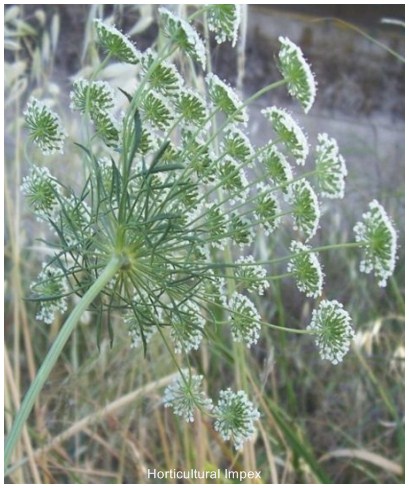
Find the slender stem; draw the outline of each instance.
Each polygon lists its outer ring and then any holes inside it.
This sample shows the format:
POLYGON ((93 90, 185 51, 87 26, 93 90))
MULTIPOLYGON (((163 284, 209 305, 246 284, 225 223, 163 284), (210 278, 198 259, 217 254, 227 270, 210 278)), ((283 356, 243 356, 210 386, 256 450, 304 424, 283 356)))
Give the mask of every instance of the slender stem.
POLYGON ((118 256, 113 256, 101 274, 85 294, 67 319, 50 349, 29 389, 26 394, 7 438, 5 446, 5 450, 4 465, 7 466, 16 443, 20 436, 26 421, 42 388, 49 376, 64 347, 75 327, 82 315, 100 292, 116 273, 122 264, 122 259, 118 256))

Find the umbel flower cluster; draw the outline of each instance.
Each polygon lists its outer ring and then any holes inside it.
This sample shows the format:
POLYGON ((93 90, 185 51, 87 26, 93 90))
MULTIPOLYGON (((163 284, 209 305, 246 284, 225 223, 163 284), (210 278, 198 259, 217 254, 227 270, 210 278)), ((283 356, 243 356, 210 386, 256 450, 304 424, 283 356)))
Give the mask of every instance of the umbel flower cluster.
MULTIPOLYGON (((33 165, 21 188, 35 215, 49 224, 59 241, 54 257, 45 265, 31 291, 39 304, 38 319, 51 324, 56 314, 65 312, 70 294, 83 297, 114 256, 119 260, 118 270, 91 306, 99 329, 107 313, 109 332, 112 336, 111 313, 120 311, 132 345, 146 349, 154 336, 158 334, 171 350, 185 358, 222 324, 233 340, 249 347, 257 343, 263 327, 280 327, 264 322, 255 305, 255 297, 266 293, 275 275, 274 262, 259 264, 253 254, 256 234, 274 235, 282 222, 290 221, 295 231, 289 250, 287 270, 303 295, 319 300, 306 331, 315 339, 321 357, 335 364, 343 360, 354 334, 349 314, 337 300, 320 300, 325 280, 317 249, 311 244, 319 226, 322 198, 343 198, 347 170, 335 140, 325 133, 319 134, 314 152, 303 130, 288 111, 275 105, 261 110, 271 127, 271 140, 261 147, 254 147, 246 134, 248 104, 269 89, 284 85, 306 113, 311 109, 316 95, 315 79, 300 49, 285 37, 279 39, 278 66, 283 78, 244 102, 217 74, 205 71, 207 53, 205 44, 191 23, 163 8, 159 8, 159 26, 166 41, 159 50, 140 51, 118 29, 97 19, 94 24, 97 40, 106 65, 111 59, 137 66, 138 72, 134 92, 128 93, 94 77, 74 80, 70 108, 90 125, 88 138, 74 144, 68 141, 60 119, 46 104, 31 98, 25 113, 29 134, 43 154, 56 154, 65 147, 82 155, 89 173, 80 192, 74 192, 40 165, 33 165), (204 82, 204 92, 186 84, 176 64, 169 61, 175 52, 191 60, 204 82), (316 165, 304 178, 303 168, 309 155, 316 165)), ((198 410, 215 418, 215 429, 238 448, 255 433, 254 423, 260 415, 244 391, 225 389, 215 404, 205 393, 202 376, 181 368, 179 377, 165 392, 164 404, 190 422, 198 410)), ((374 272, 382 287, 394 270, 396 251, 396 232, 380 203, 372 202, 362 221, 355 226, 356 246, 363 249, 362 272, 374 272)), ((195 13, 195 19, 201 18, 217 41, 236 43, 241 7, 230 5, 208 5, 195 13)))

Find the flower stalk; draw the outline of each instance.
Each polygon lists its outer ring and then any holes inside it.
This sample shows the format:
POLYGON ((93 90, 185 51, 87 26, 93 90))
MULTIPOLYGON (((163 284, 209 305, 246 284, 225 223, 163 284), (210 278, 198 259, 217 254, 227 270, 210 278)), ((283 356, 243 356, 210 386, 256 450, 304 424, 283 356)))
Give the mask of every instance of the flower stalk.
POLYGON ((93 284, 84 295, 65 322, 42 364, 35 378, 26 394, 18 412, 15 418, 5 444, 4 465, 8 465, 15 446, 20 436, 25 423, 41 390, 48 378, 61 353, 82 315, 102 290, 118 271, 123 263, 123 258, 119 256, 113 256, 99 276, 93 284))

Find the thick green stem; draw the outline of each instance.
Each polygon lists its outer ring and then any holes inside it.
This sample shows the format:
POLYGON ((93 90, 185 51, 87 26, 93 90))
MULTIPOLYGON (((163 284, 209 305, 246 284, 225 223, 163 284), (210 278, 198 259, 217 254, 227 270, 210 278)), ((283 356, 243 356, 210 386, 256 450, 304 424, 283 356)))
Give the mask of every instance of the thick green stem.
POLYGON ((9 433, 6 442, 5 447, 4 466, 7 467, 14 448, 20 436, 25 423, 42 388, 49 376, 65 345, 82 315, 100 292, 116 273, 122 264, 122 258, 114 255, 98 278, 88 290, 74 309, 64 324, 50 349, 29 389, 26 394, 9 433))

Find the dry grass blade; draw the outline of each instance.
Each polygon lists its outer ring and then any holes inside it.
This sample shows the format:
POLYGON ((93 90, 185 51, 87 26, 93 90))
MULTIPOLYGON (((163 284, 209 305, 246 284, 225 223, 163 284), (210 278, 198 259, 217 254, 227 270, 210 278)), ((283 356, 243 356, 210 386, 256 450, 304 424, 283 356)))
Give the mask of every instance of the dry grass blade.
POLYGON ((345 457, 357 459, 367 462, 393 474, 399 476, 403 476, 403 469, 399 464, 389 460, 377 454, 370 452, 366 450, 356 449, 338 449, 328 453, 322 457, 321 456, 320 462, 325 461, 332 458, 340 458, 345 457))
MULTIPOLYGON (((48 444, 36 450, 33 455, 36 459, 46 452, 56 447, 66 440, 84 429, 93 423, 96 422, 131 403, 139 397, 157 389, 165 386, 171 382, 177 375, 176 372, 158 380, 147 384, 142 387, 119 398, 96 412, 89 415, 74 423, 71 427, 52 439, 48 444)), ((27 462, 27 458, 19 462, 17 462, 8 472, 9 475, 13 470, 27 462)))
MULTIPOLYGON (((34 452, 32 447, 30 438, 26 426, 23 431, 23 439, 24 445, 28 455, 27 461, 28 461, 34 480, 36 484, 41 484, 41 478, 35 462, 34 461, 34 452)), ((18 408, 19 404, 19 400, 17 387, 14 380, 12 368, 10 363, 9 356, 7 350, 5 350, 5 372, 6 378, 15 407, 18 408)))

